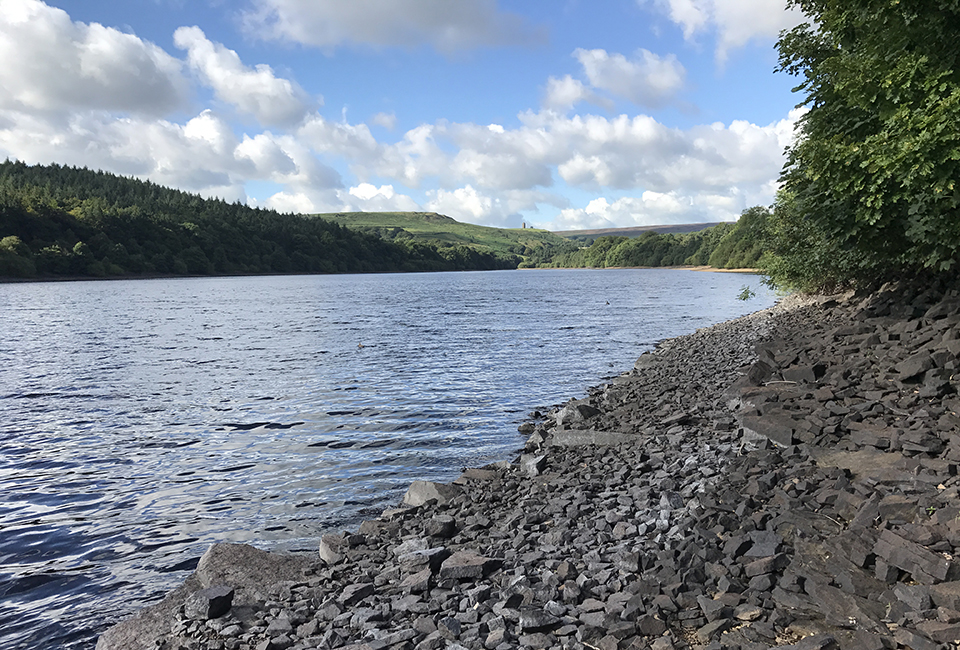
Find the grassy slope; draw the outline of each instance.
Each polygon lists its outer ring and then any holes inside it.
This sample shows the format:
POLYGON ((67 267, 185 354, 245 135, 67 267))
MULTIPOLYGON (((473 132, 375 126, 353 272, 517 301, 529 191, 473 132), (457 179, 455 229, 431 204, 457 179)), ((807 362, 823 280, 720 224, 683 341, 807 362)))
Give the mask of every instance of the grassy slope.
POLYGON ((564 239, 548 231, 530 228, 522 229, 505 229, 481 226, 459 222, 449 217, 433 213, 409 212, 351 212, 347 213, 331 213, 312 215, 357 230, 401 228, 414 238, 429 241, 437 241, 454 245, 466 245, 493 252, 523 255, 523 248, 534 249, 564 245, 564 239))

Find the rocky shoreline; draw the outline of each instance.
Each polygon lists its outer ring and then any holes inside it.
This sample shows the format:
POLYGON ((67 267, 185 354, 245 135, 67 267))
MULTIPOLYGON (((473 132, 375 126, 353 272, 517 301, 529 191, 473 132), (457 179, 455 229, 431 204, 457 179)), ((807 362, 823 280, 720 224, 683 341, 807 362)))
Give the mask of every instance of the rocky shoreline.
POLYGON ((786 300, 777 307, 664 342, 638 360, 635 369, 521 428, 530 436, 518 460, 465 471, 452 485, 415 482, 399 507, 340 535, 324 535, 317 557, 271 554, 242 545, 214 544, 189 579, 163 601, 103 633, 97 650, 155 649, 230 650, 533 648, 765 650, 774 646, 799 649, 928 650, 960 647, 960 478, 960 399, 960 293, 951 286, 896 286, 870 294, 786 300))

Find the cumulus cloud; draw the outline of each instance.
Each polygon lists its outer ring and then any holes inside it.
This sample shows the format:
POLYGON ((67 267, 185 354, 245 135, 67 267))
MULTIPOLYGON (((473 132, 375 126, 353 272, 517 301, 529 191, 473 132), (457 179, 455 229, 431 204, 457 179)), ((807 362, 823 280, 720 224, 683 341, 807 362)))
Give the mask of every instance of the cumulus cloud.
POLYGON ((606 108, 612 108, 613 103, 608 99, 600 97, 581 81, 568 74, 561 78, 549 77, 541 104, 543 108, 562 112, 568 110, 584 100, 606 108))
POLYGON ((243 64, 236 52, 209 40, 198 26, 178 28, 174 35, 175 46, 187 51, 187 61, 203 83, 213 89, 219 99, 235 106, 241 111, 253 116, 263 125, 291 125, 299 122, 317 105, 298 84, 287 79, 278 78, 270 66, 263 64, 251 68, 243 64))
POLYGON ((393 112, 389 113, 381 112, 374 115, 371 119, 372 123, 391 131, 396 128, 397 118, 393 112))
POLYGON ((593 199, 584 208, 570 208, 562 210, 550 227, 556 230, 571 230, 656 225, 715 222, 733 220, 747 205, 745 197, 735 190, 723 195, 708 194, 694 195, 685 195, 679 192, 662 192, 645 191, 638 196, 622 197, 612 201, 604 197, 593 199))
MULTIPOLYGON (((681 26, 687 39, 693 39, 698 33, 712 29, 717 33, 716 56, 723 63, 731 50, 741 47, 753 39, 775 39, 781 30, 791 28, 804 21, 802 12, 795 7, 787 8, 787 0, 656 0, 657 4, 666 11, 672 21, 681 26)), ((637 0, 642 5, 650 0, 637 0)))
POLYGON ((346 204, 343 210, 358 211, 416 211, 421 208, 413 199, 408 196, 395 192, 392 185, 386 184, 378 187, 368 183, 362 183, 355 187, 351 187, 348 192, 348 197, 344 197, 346 204))
POLYGON ((771 202, 770 180, 777 178, 783 162, 783 149, 790 143, 800 111, 794 111, 786 118, 765 126, 742 121, 702 125, 686 129, 671 128, 648 116, 563 115, 550 110, 520 114, 520 126, 509 130, 500 125, 441 122, 417 126, 393 144, 376 141, 365 126, 330 122, 315 115, 298 133, 298 140, 322 154, 345 158, 361 182, 382 177, 412 189, 428 183, 443 189, 432 197, 434 202, 456 200, 465 214, 496 214, 493 204, 479 197, 503 196, 507 192, 544 191, 559 181, 584 191, 647 191, 663 194, 678 191, 684 194, 724 195, 734 188, 751 196, 766 197, 763 203, 771 202))
POLYGON ((115 111, 139 115, 160 116, 185 105, 188 87, 181 70, 181 63, 153 44, 103 25, 73 22, 67 13, 36 0, 0 0, 0 89, 0 108, 25 112, 67 113, 78 109, 115 111))
POLYGON ((268 198, 264 203, 265 208, 274 210, 281 213, 308 214, 323 212, 305 192, 289 192, 283 191, 275 194, 268 198))
POLYGON ((440 213, 461 221, 496 227, 520 227, 523 222, 531 223, 522 215, 539 212, 538 205, 551 205, 558 208, 567 207, 567 201, 557 195, 535 190, 514 190, 486 192, 469 185, 451 190, 442 189, 427 191, 428 200, 425 206, 427 210, 440 213))
POLYGON ((686 71, 673 54, 661 57, 645 49, 638 50, 634 59, 629 59, 621 54, 611 54, 602 49, 585 50, 581 48, 574 51, 574 56, 581 64, 591 86, 608 92, 615 96, 626 99, 639 106, 657 108, 669 103, 684 84, 686 71))
POLYGON ((245 25, 251 33, 264 38, 277 39, 326 48, 352 43, 378 47, 389 46, 415 47, 427 44, 442 52, 448 53, 481 47, 526 44, 543 40, 543 30, 530 25, 519 15, 499 11, 496 0, 357 0, 255 0, 255 9, 244 14, 245 25))

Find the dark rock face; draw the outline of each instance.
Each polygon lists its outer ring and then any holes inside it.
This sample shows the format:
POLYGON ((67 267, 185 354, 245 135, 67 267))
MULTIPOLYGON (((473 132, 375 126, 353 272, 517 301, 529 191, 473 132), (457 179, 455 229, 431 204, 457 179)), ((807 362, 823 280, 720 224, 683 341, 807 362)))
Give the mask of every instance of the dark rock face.
POLYGON ((270 589, 250 584, 251 574, 225 567, 214 576, 200 571, 170 597, 166 610, 149 610, 103 635, 99 648, 333 649, 546 648, 764 650, 773 647, 819 650, 956 649, 960 631, 960 478, 960 397, 960 295, 951 287, 886 286, 875 294, 801 300, 665 342, 639 359, 634 369, 529 425, 525 453, 514 462, 468 470, 451 486, 417 482, 402 507, 363 524, 356 534, 324 536, 319 558, 297 558, 295 575, 270 573, 270 589), (214 584, 238 591, 232 609, 218 618, 195 616, 180 606, 214 584))

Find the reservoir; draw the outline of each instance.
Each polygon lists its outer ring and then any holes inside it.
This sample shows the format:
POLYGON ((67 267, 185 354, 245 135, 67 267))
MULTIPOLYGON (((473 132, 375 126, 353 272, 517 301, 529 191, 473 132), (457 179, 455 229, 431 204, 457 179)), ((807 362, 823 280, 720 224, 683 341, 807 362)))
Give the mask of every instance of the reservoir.
POLYGON ((321 533, 352 527, 398 503, 411 480, 453 481, 463 468, 514 458, 524 439, 516 430, 534 409, 547 410, 632 367, 636 358, 659 341, 773 305, 775 297, 752 275, 653 269, 624 269, 325 276, 290 276, 0 284, 0 614, 0 648, 92 648, 100 631, 179 585, 212 542, 249 542, 258 548, 315 552, 321 533), (746 285, 757 295, 746 302, 737 298, 746 285))

